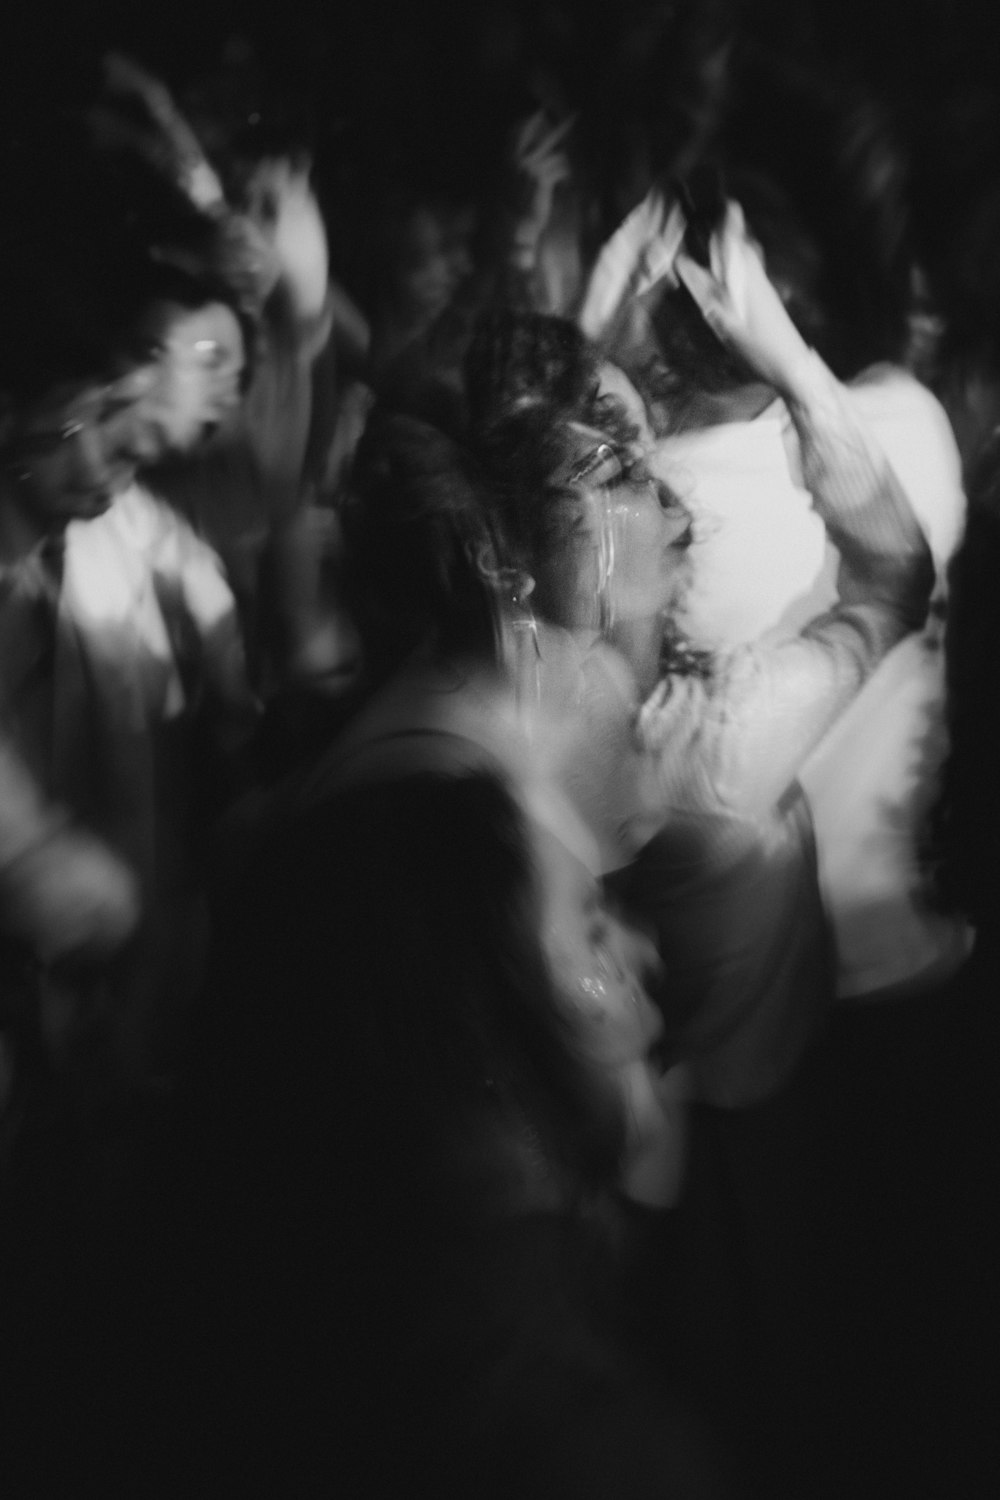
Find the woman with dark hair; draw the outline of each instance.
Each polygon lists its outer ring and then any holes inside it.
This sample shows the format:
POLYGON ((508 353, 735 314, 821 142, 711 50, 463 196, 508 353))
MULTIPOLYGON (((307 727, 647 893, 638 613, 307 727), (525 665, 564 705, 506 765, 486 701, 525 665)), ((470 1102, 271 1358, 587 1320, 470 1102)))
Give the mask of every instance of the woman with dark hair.
MULTIPOLYGON (((733 214, 715 259, 719 279, 682 256, 676 270, 716 336, 785 398, 796 424, 810 493, 842 558, 839 601, 787 640, 713 653, 688 647, 680 630, 688 568, 698 555, 676 501, 654 477, 621 408, 602 396, 597 381, 577 382, 573 401, 560 406, 539 386, 477 435, 477 453, 492 478, 492 509, 506 561, 532 576, 537 613, 559 623, 575 648, 576 714, 546 744, 554 772, 599 841, 603 872, 628 910, 650 923, 665 967, 661 999, 670 1053, 690 1066, 696 1100, 690 1224, 723 1201, 734 1222, 695 1231, 692 1256, 729 1258, 728 1278, 696 1275, 689 1304, 711 1384, 728 1382, 748 1423, 759 1391, 816 1437, 817 1410, 805 1411, 819 1365, 811 1338, 820 1309, 813 1201, 806 1190, 821 1162, 817 1044, 832 996, 833 963, 819 889, 810 815, 796 777, 812 749, 847 707, 886 652, 924 619, 931 572, 927 545, 891 471, 849 409, 837 384, 795 329, 733 214), (722 1332, 719 1304, 732 1311, 722 1332)), ((783 1474, 792 1446, 770 1425, 758 1451, 773 1440, 783 1474)), ((808 1469, 811 1438, 803 1436, 801 1456, 808 1469)))
MULTIPOLYGON (((714 330, 768 383, 784 391, 799 434, 812 491, 829 529, 842 543, 842 603, 785 643, 713 655, 684 647, 679 625, 690 566, 698 557, 682 506, 651 472, 620 404, 600 392, 596 363, 577 351, 570 358, 579 373, 562 379, 571 399, 559 405, 539 383, 479 429, 475 446, 492 479, 493 511, 506 561, 532 576, 538 613, 566 628, 581 646, 581 694, 592 703, 590 721, 565 770, 600 842, 607 869, 625 867, 652 838, 664 835, 678 816, 693 830, 730 827, 717 852, 768 848, 767 865, 781 865, 778 846, 790 839, 808 868, 813 861, 807 815, 793 792, 797 770, 890 645, 920 621, 929 562, 925 543, 888 467, 845 405, 838 387, 796 331, 735 217, 719 260, 726 283, 682 258, 684 280, 714 330), (588 650, 603 640, 617 650, 619 694, 585 686, 588 650), (742 285, 742 309, 727 287, 742 285)), ((759 974, 751 985, 743 968, 730 998, 783 1006, 791 1030, 768 1066, 745 1053, 724 1093, 750 1098, 767 1092, 787 1070, 809 1030, 810 1005, 759 974)), ((750 947, 783 968, 808 930, 818 992, 827 992, 823 931, 813 873, 811 881, 794 881, 799 902, 812 900, 810 921, 789 923, 784 940, 750 947)), ((495 409, 501 411, 518 378, 502 371, 495 409)), ((680 909, 666 904, 662 916, 681 938, 680 909)), ((500 370, 488 338, 474 353, 500 370)), ((552 343, 548 331, 538 325, 535 337, 552 343)), ((768 1022, 769 1050, 779 1037, 768 1022)))
POLYGON ((693 1496, 715 1492, 696 1438, 669 1401, 646 1385, 631 1362, 616 1288, 631 1203, 653 1208, 677 1196, 681 1098, 655 1057, 660 1027, 644 988, 650 943, 618 922, 599 894, 592 841, 563 797, 541 776, 528 747, 532 716, 513 694, 508 662, 517 659, 512 576, 499 569, 495 540, 454 444, 414 418, 375 414, 359 451, 344 532, 374 691, 353 722, 313 767, 288 783, 232 855, 218 963, 219 1067, 208 1080, 210 1128, 220 1163, 223 1246, 241 1246, 236 1328, 226 1323, 217 1343, 231 1352, 248 1304, 260 1313, 268 1364, 286 1370, 288 1340, 315 1331, 281 1400, 304 1456, 367 1469, 358 1493, 384 1494, 415 1475, 445 1494, 659 1494, 665 1484, 693 1496), (305 1398, 315 1388, 333 1396, 334 1418, 315 1424, 305 1398))
MULTIPOLYGON (((344 514, 345 539, 360 632, 366 650, 371 696, 346 730, 315 766, 293 779, 294 797, 311 800, 348 778, 373 775, 382 765, 398 773, 413 764, 450 763, 456 743, 478 764, 499 765, 521 790, 535 817, 559 824, 588 869, 596 862, 589 840, 556 788, 549 784, 532 746, 551 707, 531 692, 531 665, 537 646, 518 569, 502 565, 495 533, 482 510, 469 465, 452 441, 416 419, 384 414, 373 418, 360 449, 354 476, 355 495, 344 514)), ((646 1071, 647 1037, 618 1081, 634 1107, 624 1177, 634 1176, 636 1193, 669 1200, 675 1190, 678 1167, 672 1079, 658 1104, 658 1070, 646 1071)), ((559 630, 551 631, 552 651, 560 650, 559 630)))

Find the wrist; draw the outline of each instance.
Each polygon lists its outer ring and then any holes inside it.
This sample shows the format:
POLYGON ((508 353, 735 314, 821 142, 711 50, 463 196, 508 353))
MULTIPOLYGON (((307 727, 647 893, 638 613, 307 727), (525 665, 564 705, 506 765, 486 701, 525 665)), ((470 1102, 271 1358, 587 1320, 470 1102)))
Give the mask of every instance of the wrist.
POLYGON ((829 396, 831 374, 815 350, 803 344, 802 351, 790 361, 788 367, 783 373, 779 389, 780 393, 789 405, 808 407, 829 396))

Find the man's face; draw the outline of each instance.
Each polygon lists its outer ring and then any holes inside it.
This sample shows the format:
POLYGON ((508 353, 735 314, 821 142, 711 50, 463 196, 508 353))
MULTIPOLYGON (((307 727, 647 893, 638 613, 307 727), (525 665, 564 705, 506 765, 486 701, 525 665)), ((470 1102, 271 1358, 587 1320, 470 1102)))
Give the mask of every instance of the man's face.
POLYGON ((233 309, 216 301, 193 310, 175 303, 161 302, 152 307, 138 332, 144 346, 151 350, 150 388, 134 410, 129 451, 141 466, 149 466, 172 454, 188 452, 200 444, 229 419, 240 401, 240 382, 246 355, 242 330, 233 309))
POLYGON ((91 519, 103 513, 134 479, 135 463, 127 451, 126 437, 137 402, 148 382, 143 372, 132 372, 113 382, 82 382, 55 387, 22 416, 10 438, 10 454, 20 496, 45 529, 57 529, 73 520, 91 519))

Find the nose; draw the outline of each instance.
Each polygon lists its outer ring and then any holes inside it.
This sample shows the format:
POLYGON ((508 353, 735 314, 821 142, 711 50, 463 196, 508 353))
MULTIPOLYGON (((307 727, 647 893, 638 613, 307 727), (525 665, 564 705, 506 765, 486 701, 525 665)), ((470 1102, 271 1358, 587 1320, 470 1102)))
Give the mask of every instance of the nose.
POLYGON ((679 498, 675 490, 661 478, 655 477, 654 484, 660 508, 663 514, 665 530, 669 533, 668 545, 686 545, 691 541, 692 521, 691 513, 679 498))
POLYGON ((660 501, 663 512, 663 521, 666 545, 673 547, 688 547, 693 539, 693 522, 691 514, 687 509, 666 486, 658 486, 660 494, 660 501))

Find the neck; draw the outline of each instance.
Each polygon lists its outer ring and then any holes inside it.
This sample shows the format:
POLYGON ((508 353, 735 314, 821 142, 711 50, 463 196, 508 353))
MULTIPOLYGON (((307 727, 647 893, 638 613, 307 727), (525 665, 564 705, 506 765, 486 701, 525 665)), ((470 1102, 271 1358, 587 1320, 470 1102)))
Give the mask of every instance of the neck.
POLYGON ((35 549, 52 531, 26 502, 16 482, 3 478, 0 482, 0 561, 7 564, 15 563, 35 549))
POLYGON ((658 614, 648 618, 626 621, 615 625, 610 634, 610 642, 625 660, 633 673, 640 701, 645 700, 653 690, 659 678, 661 649, 663 638, 663 618, 658 614))

